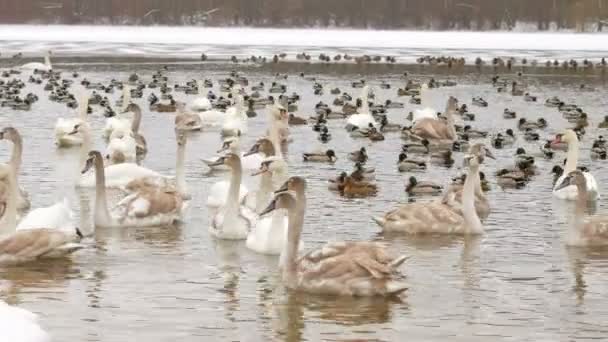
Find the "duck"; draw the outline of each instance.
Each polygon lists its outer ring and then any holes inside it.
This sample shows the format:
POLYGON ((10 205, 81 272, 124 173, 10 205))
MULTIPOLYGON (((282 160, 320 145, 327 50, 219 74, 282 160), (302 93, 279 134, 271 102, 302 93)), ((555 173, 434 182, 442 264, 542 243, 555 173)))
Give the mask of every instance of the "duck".
POLYGON ((408 159, 407 154, 403 152, 399 154, 399 158, 397 163, 399 172, 403 172, 422 171, 427 169, 427 165, 425 161, 412 159, 408 159))
POLYGON ((599 159, 603 160, 607 159, 608 153, 606 146, 603 146, 600 142, 596 141, 595 141, 592 146, 591 152, 591 159, 599 159))
POLYGON ((545 119, 543 118, 539 118, 536 122, 532 122, 528 121, 524 118, 520 118, 518 122, 518 128, 523 131, 527 129, 543 129, 547 127, 547 123, 545 119))
POLYGON ((0 183, 7 184, 7 193, 8 197, 5 205, 4 212, 0 220, 0 265, 17 265, 32 262, 41 259, 66 257, 84 247, 79 243, 83 235, 81 231, 73 226, 62 226, 57 229, 42 227, 34 227, 27 229, 16 230, 17 226, 17 200, 16 195, 18 191, 12 168, 8 165, 0 164, 0 183))
POLYGON ((581 247, 588 246, 603 246, 608 245, 608 218, 604 216, 595 216, 585 217, 585 213, 588 199, 595 195, 588 193, 589 180, 585 173, 579 170, 573 170, 562 176, 560 180, 556 183, 555 191, 576 187, 576 202, 574 223, 568 229, 566 240, 566 244, 570 246, 577 246, 581 247))
POLYGON ((504 136, 502 133, 498 133, 495 137, 492 138, 491 143, 494 148, 499 149, 503 148, 508 147, 514 144, 516 139, 514 135, 514 133, 512 129, 506 129, 504 136))
POLYGON ((386 133, 389 132, 398 132, 402 130, 402 126, 398 124, 389 122, 387 117, 383 116, 380 121, 380 132, 386 133))
POLYGON ((82 136, 68 134, 73 131, 75 125, 87 123, 87 111, 89 97, 84 94, 80 96, 78 103, 78 117, 74 118, 58 118, 55 125, 54 129, 55 143, 58 148, 67 148, 82 145, 82 136))
POLYGON ((288 124, 291 125, 305 125, 308 123, 306 119, 296 116, 292 113, 290 113, 288 119, 288 124))
POLYGON ((512 119, 516 118, 517 115, 515 111, 510 110, 507 108, 505 108, 503 112, 503 118, 506 119, 512 119))
POLYGON ((524 133, 524 140, 529 141, 538 141, 540 138, 540 136, 538 132, 536 132, 531 128, 527 128, 524 133))
POLYGON ((463 128, 463 132, 469 136, 469 138, 473 139, 480 138, 485 138, 488 134, 488 132, 474 129, 469 125, 465 125, 463 128))
POLYGON ((377 194, 378 190, 376 185, 366 181, 355 181, 352 177, 348 176, 345 178, 341 188, 341 194, 346 197, 352 198, 355 197, 359 198, 364 197, 373 196, 377 194))
POLYGON ((552 183, 552 187, 555 187, 556 185, 557 180, 563 175, 563 171, 564 171, 562 167, 558 165, 556 165, 552 168, 551 173, 553 177, 552 183))
POLYGON ((483 225, 475 209, 475 195, 476 179, 473 175, 479 172, 479 161, 477 156, 465 156, 468 160, 469 175, 466 179, 463 189, 462 200, 462 215, 449 206, 439 201, 424 203, 410 203, 399 207, 386 213, 385 215, 372 218, 381 229, 385 233, 389 232, 411 234, 436 234, 459 235, 480 235, 484 233, 483 225))
POLYGON ((303 161, 308 162, 316 162, 335 163, 337 160, 337 156, 336 156, 334 151, 330 149, 324 152, 304 153, 303 154, 303 161))
POLYGON ((278 193, 262 214, 267 214, 278 209, 288 209, 288 235, 283 253, 285 257, 282 263, 281 271, 283 281, 288 289, 295 291, 317 295, 366 297, 385 297, 396 296, 407 290, 407 285, 401 281, 398 272, 398 268, 407 258, 403 256, 395 258, 390 255, 382 244, 371 242, 329 242, 317 250, 311 251, 300 257, 298 255, 306 208, 305 181, 300 177, 291 177, 280 190, 286 189, 278 193), (295 188, 295 197, 287 191, 295 188), (339 276, 331 270, 341 270, 339 276))
POLYGON ((51 342, 51 337, 39 324, 37 315, 25 309, 9 305, 0 299, 0 330, 7 341, 18 342, 51 342))
POLYGON ((356 162, 364 163, 367 162, 368 158, 367 152, 365 147, 361 147, 360 149, 349 153, 349 160, 356 162))
POLYGON ((441 193, 443 189, 441 186, 432 182, 425 181, 421 182, 417 180, 414 176, 411 176, 408 181, 405 191, 410 195, 436 195, 441 193))
POLYGON ((472 104, 481 107, 486 107, 488 106, 488 102, 482 98, 480 97, 473 97, 472 100, 472 104))
POLYGON ((598 128, 608 128, 608 114, 606 117, 605 115, 603 121, 598 124, 598 128))
POLYGON ((164 103, 158 102, 150 104, 149 108, 151 112, 152 111, 162 113, 174 113, 177 109, 177 102, 173 97, 173 96, 169 94, 170 95, 166 95, 166 97, 169 101, 169 103, 164 103))
POLYGON ((322 142, 322 143, 326 143, 330 141, 332 137, 332 136, 329 132, 327 126, 323 126, 325 127, 322 127, 318 137, 318 140, 322 142))
POLYGON ((402 145, 402 151, 406 153, 425 154, 429 154, 430 152, 430 144, 428 140, 427 139, 423 139, 420 143, 415 142, 407 143, 402 145))
MULTIPOLYGON (((27 211, 31 206, 28 192, 19 186, 19 182, 18 180, 21 168, 22 161, 23 143, 22 137, 17 129, 13 127, 5 127, 0 133, 0 140, 6 140, 11 142, 13 146, 11 157, 8 165, 12 168, 12 173, 15 178, 14 180, 17 185, 18 190, 16 194, 17 202, 17 211, 27 211)), ((0 200, 5 206, 9 194, 0 192, 0 200)), ((2 184, 2 189, 8 189, 8 184, 2 184)))
MULTIPOLYGON (((287 217, 284 212, 279 211, 275 211, 271 217, 260 217, 256 220, 255 225, 247 237, 246 245, 249 249, 257 253, 269 255, 279 255, 283 250, 287 236, 287 230, 288 222, 287 217)), ((252 175, 261 175, 260 188, 256 196, 256 211, 260 212, 265 209, 272 199, 273 187, 273 183, 283 184, 286 180, 287 170, 287 163, 281 158, 277 158, 273 156, 265 160, 261 163, 258 171, 252 175)))
MULTIPOLYGON (((564 174, 557 180, 556 185, 553 190, 553 195, 558 198, 572 201, 577 199, 577 191, 578 187, 573 185, 569 186, 561 186, 565 179, 571 172, 576 170, 578 161, 579 151, 579 140, 574 131, 570 130, 566 130, 562 135, 558 135, 557 139, 568 144, 567 159, 564 169, 564 174)), ((589 200, 594 201, 599 199, 600 197, 598 186, 594 176, 588 172, 582 172, 587 181, 585 195, 587 195, 589 200)))
POLYGON ((529 102, 535 102, 537 101, 537 97, 530 94, 526 92, 524 95, 524 101, 529 102))
POLYGON ((454 164, 453 153, 450 149, 442 151, 431 153, 431 163, 438 165, 449 167, 450 167, 454 164))
POLYGON ((229 153, 222 158, 222 162, 231 167, 231 175, 230 186, 224 204, 212 212, 211 222, 209 228, 209 232, 214 238, 226 240, 246 240, 255 223, 255 214, 248 207, 241 203, 241 190, 242 170, 240 158, 236 153, 229 153))
POLYGON ((351 172, 350 176, 354 181, 358 182, 362 181, 369 182, 375 180, 375 169, 373 168, 368 168, 364 167, 362 163, 358 162, 356 162, 354 166, 354 170, 351 172))

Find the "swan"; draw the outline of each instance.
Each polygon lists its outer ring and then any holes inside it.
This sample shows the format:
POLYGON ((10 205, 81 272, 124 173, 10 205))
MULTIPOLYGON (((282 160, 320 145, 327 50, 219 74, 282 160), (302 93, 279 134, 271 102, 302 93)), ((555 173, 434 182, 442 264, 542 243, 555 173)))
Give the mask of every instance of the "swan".
POLYGON ((457 134, 454 125, 453 113, 457 107, 458 102, 456 98, 450 96, 447 102, 445 114, 447 121, 427 118, 418 120, 411 129, 411 133, 416 136, 424 139, 433 140, 438 140, 442 141, 446 140, 450 142, 457 139, 457 134))
POLYGON ((243 104, 243 96, 239 94, 234 94, 235 99, 235 105, 227 109, 227 110, 224 116, 224 119, 221 130, 221 134, 224 136, 233 136, 247 133, 247 120, 248 118, 245 112, 243 104))
MULTIPOLYGON (((578 156, 579 152, 579 141, 576 134, 573 130, 567 130, 563 135, 557 135, 557 142, 566 142, 568 147, 567 155, 567 159, 562 176, 556 181, 553 191, 553 195, 559 199, 576 200, 578 192, 577 187, 573 185, 558 188, 569 174, 577 169, 578 156)), ((586 192, 589 200, 597 200, 600 198, 598 186, 594 176, 588 172, 583 172, 584 177, 587 179, 586 192)))
MULTIPOLYGON (((132 121, 127 118, 110 117, 106 121, 104 128, 103 127, 102 135, 106 140, 110 138, 113 131, 118 130, 126 131, 130 130, 132 125, 132 121)), ((122 103, 122 107, 120 112, 124 112, 128 107, 131 98, 130 87, 126 85, 123 86, 122 103)))
MULTIPOLYGON (((123 111, 122 113, 133 112, 133 117, 130 128, 127 132, 131 133, 135 141, 136 147, 136 154, 139 160, 143 159, 143 158, 147 153, 147 142, 145 138, 139 131, 141 125, 142 115, 142 111, 139 105, 134 103, 130 103, 123 111)), ((110 139, 114 138, 111 134, 110 139)))
POLYGON ((574 170, 566 175, 556 187, 557 190, 567 188, 573 186, 577 188, 577 198, 574 223, 569 229, 566 244, 573 246, 591 246, 608 245, 608 217, 604 216, 593 216, 585 218, 585 211, 587 207, 587 201, 589 196, 587 187, 589 183, 588 179, 584 172, 578 170, 574 170))
POLYGON ((74 214, 66 197, 63 200, 49 207, 37 208, 29 212, 19 223, 16 228, 17 231, 27 229, 36 229, 42 227, 52 229, 62 229, 67 230, 77 228, 74 224, 74 214))
POLYGON ((382 217, 373 217, 374 221, 381 227, 384 232, 400 232, 410 234, 451 234, 468 235, 483 234, 484 230, 480 219, 476 212, 475 203, 475 189, 477 176, 473 176, 479 172, 479 161, 477 156, 469 155, 465 157, 468 161, 469 167, 469 175, 466 179, 463 189, 462 210, 462 215, 447 205, 440 202, 420 203, 412 203, 404 205, 387 213, 382 217))
MULTIPOLYGON (((254 228, 249 234, 246 241, 246 246, 250 249, 261 254, 276 255, 280 254, 283 249, 287 235, 287 228, 288 222, 285 213, 280 211, 275 211, 272 216, 258 218, 254 228)), ((283 159, 275 157, 270 157, 261 163, 260 169, 253 175, 261 175, 260 182, 260 188, 256 194, 256 212, 260 212, 265 209, 270 202, 273 190, 273 183, 281 184, 287 180, 287 164, 283 159)))
POLYGON ((288 209, 288 231, 283 252, 284 258, 281 269, 283 281, 288 289, 319 295, 330 295, 366 297, 373 296, 393 296, 407 290, 407 285, 403 282, 397 268, 407 259, 404 255, 393 259, 382 244, 371 242, 337 242, 327 243, 319 249, 311 251, 298 258, 298 253, 303 225, 306 205, 305 186, 305 179, 298 177, 291 177, 279 191, 281 191, 261 214, 263 215, 278 209, 288 209), (296 197, 292 195, 284 190, 290 190, 295 191, 296 197))
POLYGON ((428 106, 422 109, 417 109, 413 111, 412 116, 412 123, 416 123, 418 121, 422 119, 437 119, 437 111, 433 108, 429 106, 431 102, 428 93, 428 89, 429 89, 427 84, 423 84, 420 88, 420 104, 428 106))
POLYGON ((14 342, 50 342, 51 338, 49 334, 43 330, 39 324, 37 315, 27 310, 9 305, 0 299, 0 329, 4 340, 14 342))
POLYGON ((42 227, 33 227, 29 229, 16 230, 17 226, 17 203, 16 194, 18 190, 14 178, 13 171, 10 166, 4 165, 0 165, 0 182, 8 183, 8 197, 4 212, 0 220, 0 265, 11 265, 29 262, 42 258, 54 258, 66 256, 84 247, 77 242, 82 238, 82 233, 72 225, 57 227, 58 229, 47 228, 46 225, 42 227))
MULTIPOLYGON (((22 160, 23 143, 22 138, 18 130, 12 127, 5 127, 0 133, 0 140, 10 140, 13 144, 13 148, 9 164, 12 169, 15 180, 14 180, 18 187, 17 198, 17 209, 21 211, 29 209, 31 205, 29 198, 29 195, 25 190, 18 186, 18 178, 20 171, 22 160)), ((6 203, 6 201, 8 194, 1 195, 3 203, 6 203)), ((4 184, 3 189, 8 189, 8 184, 4 184)))
POLYGON ((124 163, 135 163, 137 160, 137 146, 133 132, 124 132, 121 130, 114 130, 112 134, 105 152, 105 155, 109 165, 124 163))
POLYGON ((370 112, 368 99, 369 97, 369 86, 364 86, 361 95, 362 99, 361 107, 358 114, 354 114, 349 117, 347 121, 346 129, 349 131, 353 131, 357 128, 361 129, 370 127, 370 123, 374 127, 379 128, 378 124, 370 112))
MULTIPOLYGON (((134 163, 122 163, 120 164, 110 165, 105 168, 105 186, 109 188, 123 188, 131 181, 144 178, 160 184, 166 184, 170 179, 157 172, 138 165, 134 163)), ((88 155, 92 145, 91 139, 90 128, 86 125, 77 125, 71 134, 80 134, 83 138, 83 142, 81 146, 79 172, 85 164, 89 157, 88 155)), ((77 187, 87 187, 91 188, 96 186, 96 177, 94 172, 86 172, 81 175, 76 184, 77 187)))
POLYGON ((177 110, 174 122, 176 129, 182 131, 200 131, 203 125, 202 121, 199 115, 190 113, 187 112, 184 105, 180 102, 177 106, 177 110))
MULTIPOLYGON (((113 228, 138 227, 153 227, 171 225, 180 221, 189 203, 185 200, 185 181, 183 172, 177 172, 177 188, 150 185, 137 188, 135 192, 128 195, 119 201, 116 207, 110 213, 107 204, 103 159, 99 151, 91 151, 83 172, 94 166, 96 178, 96 198, 94 212, 94 222, 96 227, 113 228)), ((185 135, 178 135, 178 147, 177 170, 183 169, 185 142, 185 135)))
POLYGON ((58 118, 55 125, 54 130, 55 138, 57 147, 61 148, 66 147, 79 146, 82 142, 82 137, 78 135, 70 135, 69 133, 73 131, 74 127, 79 124, 86 124, 87 122, 89 97, 85 93, 79 98, 78 105, 78 117, 72 118, 58 118))
POLYGON ((45 55, 44 59, 44 63, 36 62, 31 62, 18 67, 23 70, 44 71, 47 72, 52 70, 52 65, 50 59, 51 52, 50 51, 45 55))
POLYGON ((253 213, 245 206, 240 203, 240 195, 242 172, 240 158, 237 154, 229 153, 224 157, 222 157, 222 162, 228 165, 232 171, 230 186, 225 203, 213 214, 209 230, 212 236, 219 239, 238 240, 246 239, 250 230, 254 223, 253 213))
POLYGON ((197 112, 203 112, 208 111, 212 109, 212 105, 210 101, 204 94, 204 83, 200 79, 197 83, 199 94, 199 96, 190 102, 188 106, 190 110, 197 112))

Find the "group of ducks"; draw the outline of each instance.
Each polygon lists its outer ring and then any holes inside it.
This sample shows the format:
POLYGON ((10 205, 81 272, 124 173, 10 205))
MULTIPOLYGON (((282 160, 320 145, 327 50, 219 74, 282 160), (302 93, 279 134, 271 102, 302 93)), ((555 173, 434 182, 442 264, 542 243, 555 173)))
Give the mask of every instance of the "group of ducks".
MULTIPOLYGON (((337 105, 317 104, 313 117, 306 119, 287 113, 298 104, 297 94, 275 98, 245 93, 246 78, 237 74, 219 82, 224 98, 203 90, 211 83, 203 81, 172 87, 198 96, 187 104, 171 98, 167 78, 162 70, 153 76, 152 88, 164 89, 160 99, 155 95, 149 99, 148 110, 175 114, 176 152, 175 176, 164 175, 139 164, 148 155, 146 140, 139 130, 144 110, 131 99, 141 97, 142 83, 137 76, 115 86, 123 91, 114 108, 108 100, 101 104, 96 94, 71 95, 77 102, 78 116, 70 118, 58 118, 54 130, 56 147, 79 149, 77 188, 95 188, 94 228, 119 228, 168 226, 182 221, 191 200, 184 171, 185 153, 189 132, 215 127, 224 139, 218 155, 202 160, 211 170, 230 172, 229 179, 216 182, 208 191, 209 233, 216 239, 245 240, 248 248, 259 253, 280 256, 278 262, 284 283, 288 288, 316 294, 360 296, 393 296, 408 289, 398 268, 408 258, 389 254, 383 245, 370 241, 329 243, 318 249, 299 256, 306 206, 307 181, 301 177, 288 175, 288 165, 282 148, 292 140, 289 127, 311 123, 323 143, 330 140, 327 120, 342 119, 350 137, 380 141, 377 135, 397 133, 406 141, 398 154, 397 169, 401 172, 424 171, 428 166, 425 160, 409 158, 408 154, 429 155, 431 163, 449 167, 454 164, 453 153, 463 152, 467 174, 457 177, 447 190, 434 183, 409 177, 404 190, 411 195, 442 195, 436 200, 406 204, 373 219, 383 231, 410 234, 483 234, 483 223, 491 212, 485 176, 480 169, 486 159, 495 157, 484 143, 469 141, 487 136, 469 127, 457 126, 455 117, 464 113, 456 98, 449 96, 443 114, 429 107, 412 111, 410 127, 388 122, 387 109, 403 107, 397 102, 373 103, 374 96, 366 82, 354 82, 353 87, 362 89, 362 96, 353 103, 352 96, 335 88, 330 93, 337 95, 337 105), (241 137, 247 133, 252 110, 269 109, 267 133, 246 150, 241 150, 241 137), (107 113, 107 108, 113 109, 100 133, 108 144, 104 153, 92 149, 94 130, 87 117, 100 111, 107 113), (243 171, 252 172, 260 181, 258 190, 249 191, 243 183, 243 171), (124 196, 110 209, 105 192, 112 188, 122 189, 124 196)), ((0 134, 0 139, 10 142, 13 148, 9 164, 0 164, 0 264, 18 264, 44 258, 64 257, 86 247, 80 240, 94 232, 83 232, 75 226, 69 202, 61 201, 49 207, 32 209, 27 193, 18 185, 23 149, 22 136, 15 127, 5 127, 0 134)), ((586 200, 598 200, 599 192, 596 181, 588 171, 577 169, 579 139, 575 131, 567 130, 550 143, 552 147, 567 144, 568 156, 560 177, 556 179, 553 191, 555 197, 577 201, 577 224, 572 229, 574 239, 568 242, 579 245, 608 244, 607 218, 583 219, 586 200)), ((365 165, 369 159, 365 147, 348 154, 355 167, 351 174, 344 172, 329 182, 329 188, 351 198, 377 194, 374 169, 365 165)), ((515 172, 529 169, 533 164, 523 151, 517 151, 515 170, 499 170, 497 178, 516 178, 515 172)), ((333 149, 303 153, 304 162, 335 163, 338 157, 333 149)), ((23 65, 22 70, 32 70, 43 78, 59 81, 47 58, 45 64, 23 65)), ((423 105, 427 104, 429 87, 425 84, 409 83, 407 91, 423 105)), ((492 138, 492 147, 506 147, 514 136, 513 131, 507 131, 505 136, 492 138)), ((20 320, 15 310, 0 303, 0 312, 15 321, 20 320)), ((520 120, 519 129, 542 129, 546 122, 533 127, 520 120)), ((565 112, 583 112, 562 103, 556 107, 565 112)), ((287 87, 277 82, 269 88, 285 93, 287 87)), ((263 83, 251 87, 253 92, 265 91, 263 83)), ((19 96, 19 87, 11 87, 12 96, 19 96)), ((61 83, 65 92, 71 83, 61 83)))

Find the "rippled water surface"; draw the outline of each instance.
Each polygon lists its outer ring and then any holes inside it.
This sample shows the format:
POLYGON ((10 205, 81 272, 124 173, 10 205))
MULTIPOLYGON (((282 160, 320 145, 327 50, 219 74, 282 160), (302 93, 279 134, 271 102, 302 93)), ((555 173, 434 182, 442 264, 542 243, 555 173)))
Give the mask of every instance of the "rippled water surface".
MULTIPOLYGON (((74 254, 70 261, 42 263, 0 269, 2 299, 41 314, 41 323, 59 341, 256 341, 279 340, 337 341, 352 340, 393 341, 413 340, 456 341, 543 341, 597 339, 608 337, 608 251, 565 248, 563 237, 573 207, 551 197, 551 167, 559 161, 538 160, 540 174, 523 190, 502 190, 495 183, 494 170, 512 164, 515 147, 521 146, 536 154, 538 145, 521 140, 512 148, 494 151, 498 159, 482 165, 493 186, 489 194, 493 210, 485 225, 487 234, 474 239, 426 237, 383 236, 370 218, 408 200, 403 185, 409 174, 398 174, 395 163, 402 142, 398 133, 388 134, 386 141, 375 143, 350 138, 343 128, 343 120, 329 122, 333 140, 327 145, 337 151, 339 159, 335 165, 305 165, 300 154, 320 147, 310 127, 292 127, 288 156, 291 174, 307 177, 309 201, 303 237, 307 248, 314 248, 329 240, 377 240, 387 242, 392 250, 413 257, 402 267, 411 288, 400 300, 369 299, 363 300, 324 298, 286 293, 277 274, 277 258, 257 255, 245 248, 244 242, 213 241, 208 232, 209 215, 204 205, 209 187, 224 175, 208 173, 199 158, 211 156, 221 143, 218 132, 210 129, 190 136, 187 148, 187 181, 194 198, 185 224, 177 228, 137 229, 98 229, 87 243, 89 247, 74 254), (376 198, 346 200, 327 190, 327 179, 352 167, 345 154, 365 145, 370 155, 369 165, 376 167, 380 192, 376 198)), ((576 88, 584 79, 524 77, 532 94, 539 95, 539 103, 534 104, 497 92, 488 84, 488 76, 458 77, 459 86, 431 91, 434 108, 442 108, 449 94, 470 105, 471 97, 481 95, 491 103, 488 108, 470 107, 478 116, 473 126, 495 133, 516 126, 515 120, 503 120, 502 111, 507 106, 530 120, 545 116, 551 125, 541 134, 546 138, 571 125, 555 110, 542 104, 547 97, 557 95, 567 102, 577 102, 589 113, 591 124, 582 144, 581 163, 590 166, 605 195, 608 178, 607 161, 590 162, 588 149, 593 139, 604 132, 594 128, 608 111, 607 88, 599 83, 595 92, 581 93, 576 88)), ((25 140, 24 162, 20 182, 30 192, 34 207, 49 205, 67 195, 85 231, 91 232, 92 193, 74 191, 73 182, 77 172, 78 150, 57 150, 53 144, 53 128, 56 118, 76 115, 63 105, 49 102, 40 85, 28 85, 28 89, 42 96, 30 112, 16 112, 0 107, 0 126, 17 126, 25 140)), ((172 115, 144 111, 143 131, 149 143, 149 153, 144 165, 167 174, 173 173, 175 150, 172 115)), ((75 68, 90 81, 126 80, 129 74, 136 71, 147 81, 157 66, 56 66, 66 72, 75 68)), ((303 97, 298 115, 309 116, 316 101, 332 102, 332 95, 313 96, 312 83, 299 77, 295 70, 286 81, 289 93, 296 91, 303 97)), ((228 75, 228 69, 211 71, 196 67, 173 66, 168 73, 171 84, 201 77, 217 80, 228 75)), ((369 76, 379 100, 396 99, 396 88, 404 82, 396 76, 369 76), (376 86, 384 79, 394 87, 385 91, 376 86)), ((416 177, 448 184, 450 177, 460 173, 461 154, 453 168, 432 167, 416 177)), ((258 111, 259 116, 250 120, 244 146, 248 146, 266 130, 266 111, 258 111)), ((321 83, 359 94, 348 85, 359 75, 317 76, 321 83)), ((99 110, 90 116, 96 135, 96 147, 104 148, 99 133, 105 119, 99 110)), ((406 103, 406 108, 389 111, 390 120, 405 124, 405 114, 416 107, 406 103)), ((245 73, 252 82, 272 82, 273 76, 246 69, 245 73)), ((6 161, 10 153, 10 143, 0 143, 0 157, 6 161)), ((254 189, 258 181, 248 177, 245 182, 254 189)), ((602 199, 597 211, 608 212, 602 199)), ((182 92, 177 99, 189 100, 182 92)))

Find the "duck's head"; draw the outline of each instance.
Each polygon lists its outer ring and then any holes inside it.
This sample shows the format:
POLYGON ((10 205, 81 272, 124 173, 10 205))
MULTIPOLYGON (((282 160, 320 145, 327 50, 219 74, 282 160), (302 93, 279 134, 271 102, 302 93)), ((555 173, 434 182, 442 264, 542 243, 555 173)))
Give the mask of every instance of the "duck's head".
POLYGON ((563 174, 563 168, 560 166, 558 165, 556 165, 552 168, 551 173, 558 176, 563 174))
POLYGON ((410 187, 414 186, 418 183, 416 178, 413 176, 411 176, 408 181, 410 187))
POLYGON ((525 149, 521 147, 519 147, 518 149, 517 147, 516 154, 517 155, 525 155, 526 153, 525 149))
POLYGON ((407 159, 407 154, 403 152, 399 154, 399 158, 398 162, 401 162, 407 159))
POLYGON ((514 137, 514 133, 512 129, 507 129, 505 133, 509 136, 514 137))
POLYGON ((567 175, 560 184, 556 185, 555 191, 557 191, 571 185, 574 185, 578 187, 581 186, 586 186, 586 179, 582 171, 578 170, 574 170, 567 175))
POLYGON ((330 158, 331 161, 333 161, 337 160, 337 157, 334 151, 330 149, 326 151, 326 156, 330 158))
POLYGON ((527 122, 525 118, 520 118, 518 122, 519 125, 522 125, 526 123, 527 122))
POLYGON ((281 209, 288 209, 294 207, 296 202, 295 198, 291 194, 287 192, 278 193, 265 209, 261 211, 260 216, 268 214, 276 210, 281 209))
POLYGON ((306 187, 306 181, 303 177, 297 176, 292 176, 274 193, 279 193, 289 191, 301 192, 305 191, 306 187))

